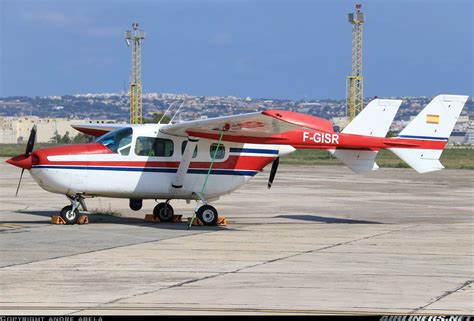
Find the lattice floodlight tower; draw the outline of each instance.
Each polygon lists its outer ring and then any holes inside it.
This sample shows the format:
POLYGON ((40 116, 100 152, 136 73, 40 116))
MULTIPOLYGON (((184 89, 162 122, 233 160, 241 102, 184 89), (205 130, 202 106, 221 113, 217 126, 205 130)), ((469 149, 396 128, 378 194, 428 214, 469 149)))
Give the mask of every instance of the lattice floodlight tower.
POLYGON ((132 70, 130 84, 130 124, 141 124, 143 119, 142 116, 142 94, 141 71, 141 45, 145 36, 145 31, 137 29, 140 27, 135 21, 132 25, 132 30, 126 31, 125 36, 126 41, 128 46, 132 46, 132 70))
POLYGON ((364 107, 364 103, 362 67, 362 34, 364 19, 364 13, 361 12, 362 4, 356 4, 356 13, 348 13, 348 19, 352 26, 352 74, 346 78, 346 114, 351 121, 364 107))

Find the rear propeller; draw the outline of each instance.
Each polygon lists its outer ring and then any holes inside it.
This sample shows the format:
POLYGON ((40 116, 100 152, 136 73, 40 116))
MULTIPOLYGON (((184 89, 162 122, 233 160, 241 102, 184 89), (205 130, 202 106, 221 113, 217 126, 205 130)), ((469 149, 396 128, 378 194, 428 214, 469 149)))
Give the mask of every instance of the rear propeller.
MULTIPOLYGON (((31 153, 33 150, 36 137, 36 133, 37 129, 36 130, 36 125, 34 125, 30 132, 30 135, 27 144, 24 156, 27 157, 28 157, 32 154, 31 153)), ((15 197, 17 197, 21 183, 22 177, 25 169, 23 167, 22 169, 19 181, 16 192, 15 197)))
POLYGON ((272 165, 268 182, 268 189, 270 189, 271 188, 277 171, 279 163, 279 157, 278 157, 273 161, 272 165))

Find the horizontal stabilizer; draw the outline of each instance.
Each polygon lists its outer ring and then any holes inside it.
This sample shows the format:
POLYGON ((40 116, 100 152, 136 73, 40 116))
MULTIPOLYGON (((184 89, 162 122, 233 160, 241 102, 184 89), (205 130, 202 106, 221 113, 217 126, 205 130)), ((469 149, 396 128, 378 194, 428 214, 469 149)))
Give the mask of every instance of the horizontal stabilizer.
POLYGON ((330 150, 331 154, 336 157, 353 171, 356 173, 360 173, 369 172, 375 170, 379 168, 375 161, 378 151, 360 150, 349 150, 338 149, 334 150, 330 150))
POLYGON ((445 167, 440 163, 439 158, 443 150, 429 149, 400 148, 388 148, 395 154, 408 164, 411 168, 415 169, 419 173, 425 173, 440 170, 445 167))

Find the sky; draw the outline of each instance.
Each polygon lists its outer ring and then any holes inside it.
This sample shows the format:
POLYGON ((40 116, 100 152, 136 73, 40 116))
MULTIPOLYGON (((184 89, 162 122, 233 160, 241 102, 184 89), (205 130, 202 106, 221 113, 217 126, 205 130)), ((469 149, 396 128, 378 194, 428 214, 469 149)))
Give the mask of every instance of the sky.
MULTIPOLYGON (((131 52, 124 39, 124 32, 136 21, 147 34, 142 49, 142 79, 144 92, 184 93, 201 96, 229 96, 284 99, 341 99, 345 97, 346 77, 351 73, 351 28, 346 14, 354 11, 356 1, 336 0, 252 0, 176 0, 172 1, 68 0, 0 0, 0 96, 40 96, 85 93, 119 92, 128 84, 131 66, 131 52)), ((396 0, 361 1, 366 19, 363 34, 363 63, 365 97, 432 96, 442 93, 474 95, 473 45, 474 27, 473 21, 474 1, 468 0, 396 0)))

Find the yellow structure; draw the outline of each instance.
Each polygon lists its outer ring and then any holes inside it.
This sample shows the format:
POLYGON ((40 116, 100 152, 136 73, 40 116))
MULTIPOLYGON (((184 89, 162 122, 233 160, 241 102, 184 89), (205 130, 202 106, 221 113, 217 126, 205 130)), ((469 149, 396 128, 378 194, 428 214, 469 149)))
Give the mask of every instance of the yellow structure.
POLYGON ((364 103, 362 67, 362 29, 364 21, 364 15, 361 11, 362 4, 356 4, 356 13, 349 13, 348 17, 349 21, 352 25, 352 74, 346 78, 346 115, 351 121, 364 107, 364 103))
POLYGON ((143 120, 142 111, 142 94, 141 71, 141 44, 145 36, 145 32, 138 29, 138 23, 132 23, 132 30, 126 31, 125 37, 128 45, 132 47, 132 69, 130 85, 130 124, 141 124, 143 120))

